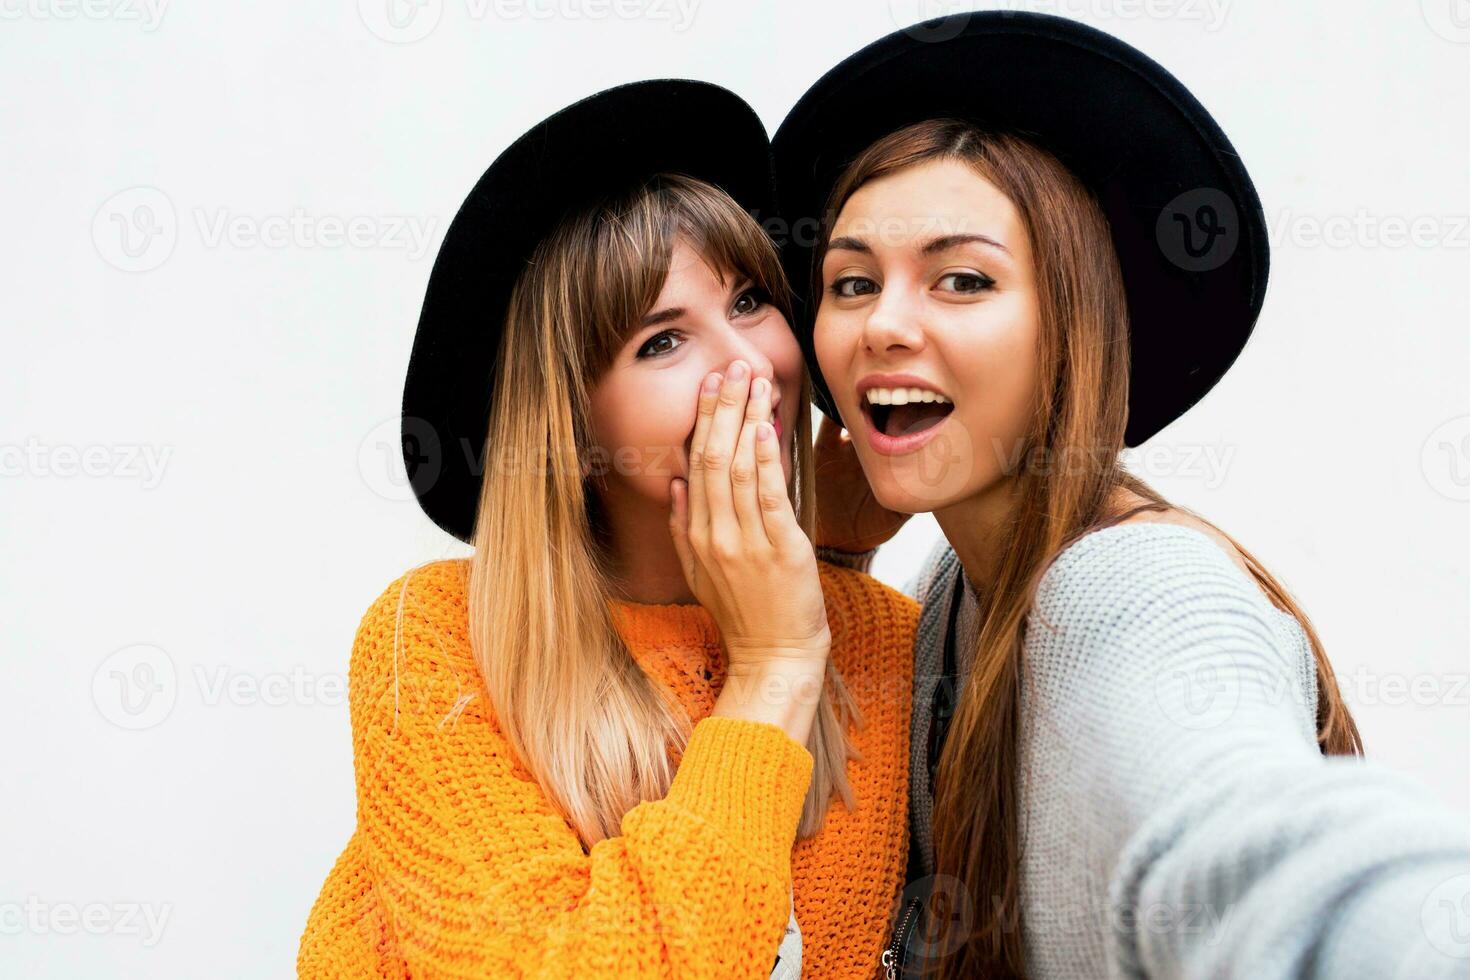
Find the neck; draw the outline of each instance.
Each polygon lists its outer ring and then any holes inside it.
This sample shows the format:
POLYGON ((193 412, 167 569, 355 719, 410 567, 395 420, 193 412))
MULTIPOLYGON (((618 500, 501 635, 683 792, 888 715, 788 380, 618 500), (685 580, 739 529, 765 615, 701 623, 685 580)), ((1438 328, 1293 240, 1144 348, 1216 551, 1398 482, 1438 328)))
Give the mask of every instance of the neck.
POLYGON ((1004 532, 1013 510, 1017 481, 1004 478, 971 497, 935 511, 934 516, 948 542, 954 549, 968 578, 979 591, 987 590, 996 579, 1004 545, 1004 532))
POLYGON ((606 518, 609 526, 610 570, 616 598, 629 602, 647 604, 698 604, 688 585, 669 528, 669 514, 644 500, 629 500, 609 493, 603 497, 606 518))

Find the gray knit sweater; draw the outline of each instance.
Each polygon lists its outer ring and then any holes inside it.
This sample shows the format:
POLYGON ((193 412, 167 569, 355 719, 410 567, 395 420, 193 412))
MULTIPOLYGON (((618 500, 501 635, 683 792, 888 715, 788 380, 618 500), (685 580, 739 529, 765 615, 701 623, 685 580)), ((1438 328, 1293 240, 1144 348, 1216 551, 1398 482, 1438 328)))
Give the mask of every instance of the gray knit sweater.
MULTIPOLYGON (((1315 744, 1316 681, 1309 641, 1297 620, 1278 610, 1212 539, 1186 526, 1140 523, 1094 531, 1064 550, 1042 578, 1024 642, 1019 745, 1024 935, 1030 976, 1041 978, 1129 977, 1372 978, 1470 977, 1470 821, 1414 781, 1359 759, 1323 758, 1315 744)), ((929 707, 940 674, 948 608, 961 564, 943 540, 905 590, 923 605, 916 646, 911 759, 911 832, 924 876, 934 874, 928 773, 929 707)), ((977 627, 978 598, 966 577, 954 644, 963 687, 977 627)), ((821 549, 822 559, 866 570, 874 552, 851 555, 821 549)))

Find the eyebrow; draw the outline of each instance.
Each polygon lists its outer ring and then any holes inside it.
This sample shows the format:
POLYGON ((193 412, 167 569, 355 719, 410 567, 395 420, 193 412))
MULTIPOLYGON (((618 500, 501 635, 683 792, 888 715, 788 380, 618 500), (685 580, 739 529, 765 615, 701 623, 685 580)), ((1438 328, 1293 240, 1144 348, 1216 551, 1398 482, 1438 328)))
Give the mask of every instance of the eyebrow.
POLYGON ((684 316, 687 311, 681 307, 671 307, 651 313, 643 318, 641 322, 641 328, 649 327, 676 320, 684 316))
MULTIPOLYGON (((975 243, 989 246, 1009 254, 1009 250, 999 241, 979 233, 960 233, 937 237, 930 240, 921 247, 920 254, 927 256, 965 244, 975 243)), ((845 250, 872 255, 872 248, 862 239, 849 236, 841 236, 833 239, 828 246, 828 251, 837 250, 845 250)))

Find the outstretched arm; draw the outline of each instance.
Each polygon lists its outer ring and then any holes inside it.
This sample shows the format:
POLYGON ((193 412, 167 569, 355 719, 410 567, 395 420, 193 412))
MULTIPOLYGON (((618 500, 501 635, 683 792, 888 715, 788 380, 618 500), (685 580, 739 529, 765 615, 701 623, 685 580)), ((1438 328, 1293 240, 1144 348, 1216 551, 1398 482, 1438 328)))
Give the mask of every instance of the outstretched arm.
MULTIPOLYGON (((1082 870, 1070 884, 1058 880, 1045 845, 1027 855, 1034 907, 1051 911, 1067 906, 1103 922, 1112 973, 1137 977, 1309 977, 1470 976, 1470 822, 1411 780, 1355 758, 1323 758, 1314 739, 1315 678, 1309 649, 1219 546, 1191 528, 1122 528, 1093 533, 1068 550, 1043 580, 1026 639, 1026 708, 1033 799, 1050 798, 1032 827, 1049 826, 1048 838, 1083 842, 1078 854, 1061 862, 1082 870)), ((1048 941, 1047 921, 1039 916, 1027 926, 1038 947, 1048 941)))

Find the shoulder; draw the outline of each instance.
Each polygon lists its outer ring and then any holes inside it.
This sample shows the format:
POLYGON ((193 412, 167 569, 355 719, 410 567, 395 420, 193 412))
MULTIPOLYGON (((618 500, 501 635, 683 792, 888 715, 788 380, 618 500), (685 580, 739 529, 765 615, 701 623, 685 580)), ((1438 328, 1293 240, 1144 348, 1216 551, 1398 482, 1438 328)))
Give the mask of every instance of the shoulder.
POLYGON ((1218 529, 1207 522, 1190 514, 1172 508, 1163 512, 1147 511, 1136 514, 1123 521, 1121 526, 1181 527, 1191 529, 1203 536, 1218 548, 1249 577, 1249 568, 1244 558, 1229 538, 1218 529))
POLYGON ((818 569, 833 637, 833 656, 837 660, 860 658, 863 653, 877 653, 885 661, 897 658, 906 660, 910 657, 920 609, 919 604, 903 593, 863 572, 819 561, 818 569))
POLYGON ((1167 594, 1179 598, 1227 595, 1234 598, 1267 600, 1242 564, 1238 563, 1215 538, 1194 527, 1174 523, 1146 522, 1124 524, 1092 531, 1063 549, 1045 570, 1037 588, 1037 607, 1084 614, 1102 602, 1124 601, 1130 606, 1158 600, 1167 594))
POLYGON ((425 627, 440 631, 452 630, 464 617, 466 607, 466 586, 468 574, 469 559, 444 559, 430 562, 408 569, 384 587, 363 613, 359 626, 359 639, 381 639, 385 631, 397 630, 400 634, 405 623, 415 628, 425 627))
POLYGON ((468 559, 445 559, 414 566, 387 584, 363 613, 354 638, 349 665, 349 697, 356 722, 366 721, 366 716, 391 703, 396 715, 402 707, 402 694, 406 686, 421 695, 458 687, 475 676, 476 670, 468 639, 466 588, 468 559))
MULTIPOLYGON (((1027 629, 1027 647, 1064 650, 1073 657, 1109 650, 1125 653, 1134 663, 1163 659, 1186 648, 1196 653, 1206 644, 1221 649, 1270 651, 1277 662, 1291 659, 1281 632, 1289 617, 1272 606, 1255 581, 1213 537, 1187 525, 1144 521, 1092 531, 1063 550, 1041 576, 1027 629)), ((1087 659, 1097 665, 1097 655, 1087 659)))
POLYGON ((1279 753, 1300 748, 1315 751, 1315 695, 1303 679, 1312 675, 1311 653, 1291 616, 1274 608, 1259 587, 1211 537, 1191 527, 1164 523, 1123 524, 1091 532, 1064 549, 1042 576, 1025 629, 1022 696, 1036 733, 1063 732, 1084 749, 1045 742, 1054 752, 1081 752, 1097 770, 1116 774, 1119 793, 1175 792, 1190 767, 1212 765, 1234 750, 1279 753))

